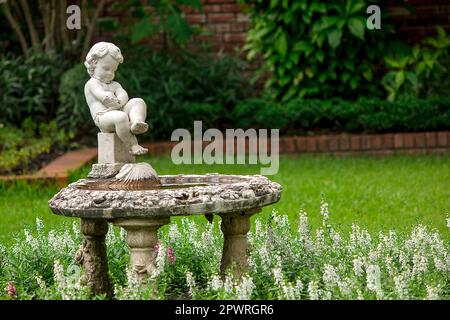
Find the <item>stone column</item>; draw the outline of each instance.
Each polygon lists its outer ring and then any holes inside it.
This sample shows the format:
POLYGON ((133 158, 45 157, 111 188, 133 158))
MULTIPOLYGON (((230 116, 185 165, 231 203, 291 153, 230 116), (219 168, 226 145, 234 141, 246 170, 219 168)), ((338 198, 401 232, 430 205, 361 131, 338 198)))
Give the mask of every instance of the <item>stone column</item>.
POLYGON ((233 268, 234 277, 240 278, 248 269, 247 252, 248 247, 247 242, 247 234, 250 229, 250 217, 254 214, 261 211, 260 208, 231 214, 222 214, 220 215, 222 219, 221 227, 224 237, 224 242, 221 263, 220 270, 223 277, 226 273, 229 267, 233 268))
POLYGON ((77 252, 75 257, 76 261, 84 267, 85 273, 82 280, 83 283, 90 287, 93 295, 106 294, 107 298, 113 298, 113 288, 108 277, 108 263, 106 251, 105 236, 108 231, 108 223, 102 219, 81 219, 81 230, 84 236, 84 241, 80 248, 77 252))
POLYGON ((134 218, 130 219, 118 219, 114 221, 114 224, 124 228, 127 232, 127 243, 130 249, 130 260, 132 269, 135 273, 141 283, 146 283, 148 275, 152 273, 156 266, 156 259, 157 253, 155 247, 158 241, 157 230, 162 226, 170 222, 170 218, 145 218, 143 219, 134 218))

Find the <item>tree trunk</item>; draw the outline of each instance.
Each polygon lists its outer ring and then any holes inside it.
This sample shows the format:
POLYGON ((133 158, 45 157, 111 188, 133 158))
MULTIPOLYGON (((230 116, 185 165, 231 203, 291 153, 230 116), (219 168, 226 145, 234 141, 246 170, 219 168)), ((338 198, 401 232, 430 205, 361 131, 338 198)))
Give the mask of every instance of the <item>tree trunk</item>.
POLYGON ((15 20, 11 13, 10 8, 8 2, 3 3, 3 12, 11 27, 13 29, 17 36, 23 52, 24 57, 27 59, 29 58, 28 47, 26 40, 20 28, 18 23, 15 20))
POLYGON ((106 0, 101 0, 98 5, 94 12, 92 17, 89 22, 87 31, 86 36, 84 40, 82 53, 81 60, 83 62, 87 54, 90 43, 92 39, 93 33, 95 29, 97 22, 99 16, 104 7, 106 0))
POLYGON ((40 41, 39 36, 35 27, 31 16, 31 12, 27 1, 25 0, 20 0, 22 10, 26 20, 31 39, 31 41, 33 49, 39 52, 41 51, 41 45, 40 41))

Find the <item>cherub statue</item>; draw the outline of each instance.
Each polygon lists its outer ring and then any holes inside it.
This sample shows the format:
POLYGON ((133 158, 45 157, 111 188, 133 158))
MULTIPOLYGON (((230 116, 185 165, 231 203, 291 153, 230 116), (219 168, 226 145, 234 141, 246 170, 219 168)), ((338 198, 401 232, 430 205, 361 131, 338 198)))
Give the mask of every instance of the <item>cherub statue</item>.
POLYGON ((118 136, 129 149, 132 155, 139 155, 147 153, 148 150, 139 145, 135 135, 144 133, 148 130, 148 126, 146 122, 146 105, 143 99, 139 98, 129 99, 128 94, 118 82, 113 81, 118 65, 123 62, 123 57, 119 48, 112 43, 104 42, 99 42, 92 47, 86 57, 85 65, 91 78, 87 82, 84 89, 86 100, 95 124, 102 132, 108 133, 115 132, 118 136))

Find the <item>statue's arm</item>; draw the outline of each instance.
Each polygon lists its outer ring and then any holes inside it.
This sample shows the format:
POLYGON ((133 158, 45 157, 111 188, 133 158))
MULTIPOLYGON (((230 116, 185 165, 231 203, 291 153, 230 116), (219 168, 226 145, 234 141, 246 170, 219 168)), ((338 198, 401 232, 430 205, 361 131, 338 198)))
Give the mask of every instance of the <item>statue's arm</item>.
POLYGON ((89 83, 87 86, 87 88, 92 95, 100 101, 103 102, 109 97, 110 99, 112 96, 111 92, 109 92, 103 89, 101 86, 94 83, 89 83))
POLYGON ((118 82, 117 84, 118 86, 115 92, 115 94, 119 101, 121 106, 124 106, 129 100, 128 94, 127 93, 118 82))

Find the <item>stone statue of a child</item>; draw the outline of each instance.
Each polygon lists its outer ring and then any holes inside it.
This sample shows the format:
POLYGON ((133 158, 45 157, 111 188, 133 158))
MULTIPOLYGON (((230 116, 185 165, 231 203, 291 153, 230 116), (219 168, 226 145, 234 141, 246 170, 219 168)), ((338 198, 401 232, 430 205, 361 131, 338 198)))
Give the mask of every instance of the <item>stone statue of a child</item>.
POLYGON ((135 135, 144 133, 148 130, 148 126, 145 122, 146 118, 146 104, 142 99, 138 98, 129 99, 128 94, 118 82, 113 81, 118 65, 123 62, 123 57, 119 48, 112 43, 104 42, 99 42, 92 47, 86 57, 85 65, 89 74, 91 77, 86 84, 84 89, 86 100, 95 124, 102 132, 108 133, 115 132, 117 135, 129 149, 132 155, 146 154, 148 150, 139 145, 135 135))

